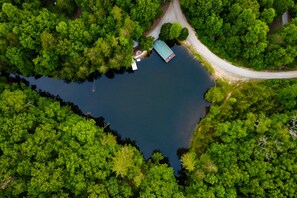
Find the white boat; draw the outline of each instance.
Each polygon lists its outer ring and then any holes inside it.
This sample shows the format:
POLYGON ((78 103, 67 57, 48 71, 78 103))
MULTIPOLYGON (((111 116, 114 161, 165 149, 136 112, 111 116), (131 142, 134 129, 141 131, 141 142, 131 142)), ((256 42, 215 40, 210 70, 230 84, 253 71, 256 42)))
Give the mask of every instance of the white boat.
POLYGON ((132 69, 134 71, 138 69, 137 66, 136 62, 133 58, 132 69))

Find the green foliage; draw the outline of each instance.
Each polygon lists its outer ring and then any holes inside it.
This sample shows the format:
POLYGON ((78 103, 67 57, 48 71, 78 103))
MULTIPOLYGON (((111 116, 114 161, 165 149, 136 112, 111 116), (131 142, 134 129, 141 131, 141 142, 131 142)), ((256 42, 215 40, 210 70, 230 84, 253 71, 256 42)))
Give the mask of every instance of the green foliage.
POLYGON ((181 157, 181 161, 182 165, 187 171, 191 172, 195 170, 196 162, 196 154, 193 152, 189 152, 187 153, 186 153, 181 157))
POLYGON ((170 39, 169 35, 172 24, 170 23, 164 23, 161 28, 159 36, 159 39, 166 41, 166 40, 170 40, 170 39))
POLYGON ((178 38, 181 33, 182 27, 179 23, 173 23, 170 28, 169 35, 169 40, 171 40, 177 38, 178 38))
POLYGON ((287 10, 293 10, 296 6, 296 1, 290 0, 286 1, 276 0, 249 0, 245 1, 241 0, 231 1, 213 0, 209 1, 203 0, 181 0, 182 7, 190 22, 196 30, 201 41, 205 43, 212 51, 225 58, 244 66, 247 66, 257 70, 270 69, 289 69, 296 66, 296 37, 297 33, 296 24, 294 17, 288 25, 282 26, 276 31, 271 32, 268 28, 276 26, 273 22, 277 16, 281 16, 287 10))
POLYGON ((297 84, 293 84, 295 85, 288 86, 283 88, 278 91, 277 96, 280 101, 281 105, 286 109, 290 110, 291 109, 296 109, 297 107, 297 84))
POLYGON ((126 146, 122 148, 121 148, 116 154, 113 160, 113 171, 116 172, 116 175, 119 176, 123 177, 127 175, 128 173, 128 169, 133 166, 133 160, 134 154, 133 150, 126 146))
POLYGON ((141 50, 151 50, 153 48, 154 38, 155 37, 150 36, 148 37, 141 37, 139 41, 139 46, 141 50))
POLYGON ((175 181, 175 179, 173 175, 173 169, 168 167, 166 164, 156 165, 152 164, 149 168, 146 176, 144 180, 140 186, 140 198, 153 197, 175 198, 182 198, 185 196, 179 191, 179 187, 175 181))
MULTIPOLYGON (((161 12, 161 4, 165 2, 161 0, 146 1, 140 0, 134 2, 114 1, 94 1, 80 0, 72 1, 68 0, 46 1, 35 0, 30 2, 12 1, 5 1, 0 3, 1 8, 0 27, 1 32, 0 37, 1 43, 0 47, 1 55, 0 59, 1 63, 1 69, 11 72, 20 72, 24 75, 32 75, 36 74, 56 77, 68 80, 83 80, 95 72, 100 73, 105 73, 111 70, 118 70, 122 68, 130 68, 133 51, 133 39, 139 40, 144 31, 148 29, 152 22, 161 12)), ((152 39, 148 38, 142 41, 143 47, 149 49, 151 45, 152 39)))
POLYGON ((19 197, 25 195, 31 197, 82 197, 86 196, 95 197, 235 197, 292 197, 296 195, 297 183, 296 178, 297 124, 297 80, 274 80, 263 82, 253 82, 238 84, 232 86, 222 81, 217 81, 217 87, 212 88, 205 96, 216 104, 211 107, 207 116, 200 121, 192 141, 190 151, 181 157, 181 162, 184 169, 185 176, 184 186, 178 185, 172 168, 165 163, 164 156, 157 151, 145 162, 141 152, 131 145, 123 145, 117 144, 116 138, 113 134, 103 132, 103 128, 97 127, 94 120, 76 115, 72 112, 68 106, 61 106, 59 102, 39 96, 36 92, 31 90, 23 84, 12 83, 8 84, 6 78, 0 78, 0 167, 0 197, 19 197))
POLYGON ((214 103, 218 103, 223 101, 225 97, 225 96, 221 88, 216 86, 214 87, 213 87, 206 93, 205 98, 208 101, 214 103))
MULTIPOLYGON (((164 0, 153 0, 149 1, 143 0, 138 0, 133 4, 135 5, 131 7, 131 3, 125 2, 126 5, 125 10, 130 10, 130 15, 132 19, 133 20, 137 21, 146 29, 150 27, 151 23, 156 17, 160 15, 161 11, 161 6, 159 6, 163 3, 165 3, 164 0)), ((126 0, 122 0, 124 1, 126 0)))
POLYGON ((183 197, 173 173, 173 169, 164 164, 145 162, 141 152, 130 145, 124 145, 117 144, 116 137, 112 134, 103 132, 103 128, 96 126, 94 120, 76 115, 72 112, 68 106, 61 106, 59 102, 39 96, 36 92, 31 90, 23 84, 12 83, 8 84, 6 78, 0 78, 0 168, 0 197, 20 197, 25 195, 31 197, 135 197, 139 195, 143 197, 156 195, 160 197, 183 197))
POLYGON ((272 8, 268 8, 267 10, 265 7, 261 14, 261 20, 267 24, 268 24, 272 23, 276 14, 274 9, 272 8))
POLYGON ((182 41, 186 40, 189 34, 189 33, 188 29, 184 27, 181 31, 180 35, 178 36, 178 40, 182 41))
POLYGON ((161 28, 159 36, 160 39, 165 41, 170 40, 177 39, 184 40, 186 39, 188 35, 188 31, 187 29, 182 27, 179 23, 164 23, 161 28))
POLYGON ((255 82, 245 83, 237 85, 233 88, 229 86, 219 83, 217 88, 212 88, 206 95, 211 101, 218 98, 215 93, 220 91, 220 95, 224 95, 225 100, 220 99, 215 101, 217 105, 213 106, 209 113, 200 123, 193 139, 190 153, 183 155, 192 160, 190 156, 195 152, 196 156, 194 171, 186 169, 188 177, 185 192, 186 197, 295 197, 297 184, 295 167, 297 146, 296 139, 296 128, 295 130, 297 109, 296 102, 296 80, 273 80, 265 82, 255 82))
POLYGON ((273 3, 273 7, 276 11, 277 15, 282 15, 286 10, 287 12, 288 8, 293 7, 295 3, 294 0, 289 0, 285 1, 279 0, 274 0, 273 3))

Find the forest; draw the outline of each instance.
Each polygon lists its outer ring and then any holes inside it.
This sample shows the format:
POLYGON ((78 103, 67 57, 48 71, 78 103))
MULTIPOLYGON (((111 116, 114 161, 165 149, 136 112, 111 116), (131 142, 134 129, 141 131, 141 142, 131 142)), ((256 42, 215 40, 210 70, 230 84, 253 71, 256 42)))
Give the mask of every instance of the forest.
POLYGON ((161 5, 168 0, 104 0, 100 1, 92 0, 51 0, 47 1, 43 0, 24 1, 14 0, 0 0, 1 9, 0 14, 0 69, 13 73, 17 72, 25 76, 34 75, 42 75, 54 77, 67 80, 84 80, 93 74, 99 73, 104 74, 111 70, 130 69, 133 55, 133 40, 145 40, 144 33, 151 25, 154 19, 162 13, 161 5))
POLYGON ((180 198, 184 197, 174 175, 173 168, 169 167, 165 158, 161 153, 155 152, 149 160, 145 161, 141 152, 129 144, 120 144, 117 137, 111 133, 104 131, 104 127, 98 127, 93 119, 73 113, 70 106, 61 105, 60 102, 41 96, 23 83, 18 83, 13 80, 2 77, 0 81, 0 172, 0 197, 98 197, 102 198, 107 197, 115 198, 130 197, 173 197, 180 198))
POLYGON ((210 48, 216 54, 238 65, 258 70, 288 70, 297 68, 297 14, 297 0, 203 0, 180 0, 184 12, 188 20, 195 29, 200 40, 210 48), (284 25, 281 24, 281 15, 288 10, 290 23, 284 25))
POLYGON ((234 86, 222 81, 217 81, 217 85, 209 90, 205 96, 207 100, 213 103, 207 116, 200 121, 194 134, 189 151, 185 152, 180 159, 183 167, 177 178, 165 157, 159 152, 154 152, 149 159, 145 160, 140 150, 133 146, 120 140, 116 135, 97 125, 95 120, 87 116, 79 115, 73 112, 73 107, 43 96, 23 83, 2 77, 0 81, 0 168, 0 197, 129 197, 163 197, 168 198, 195 197, 294 197, 297 192, 297 80, 277 80, 241 83, 234 86))
POLYGON ((297 80, 269 80, 271 81, 240 83, 234 86, 223 82, 218 82, 216 87, 211 88, 204 97, 213 103, 208 114, 198 125, 191 143, 191 147, 190 151, 182 156, 181 161, 186 170, 187 179, 185 183, 185 197, 205 197, 296 197, 297 191, 297 80))
MULTIPOLYGON (((154 152, 149 159, 144 159, 142 152, 135 146, 124 141, 118 136, 100 125, 94 118, 81 114, 71 105, 53 99, 46 94, 38 92, 23 82, 6 76, 0 76, 0 197, 93 197, 112 198, 133 197, 148 198, 251 197, 296 197, 297 189, 297 80, 276 80, 244 82, 232 84, 217 79, 216 85, 205 94, 205 99, 212 103, 208 113, 199 123, 194 132, 190 148, 181 154, 180 159, 183 168, 176 177, 166 157, 159 152, 154 152)), ((149 47, 153 39, 142 37, 155 18, 161 14, 161 6, 167 0, 46 0, 0 0, 0 72, 19 73, 25 76, 36 75, 50 76, 67 80, 83 80, 95 73, 103 74, 111 70, 129 69, 132 60, 133 40, 140 40, 143 48, 149 47)), ((195 28, 200 39, 210 47, 214 52, 227 59, 255 69, 296 69, 297 43, 297 0, 277 0, 181 0, 183 8, 190 22, 195 28), (289 11, 292 21, 288 24, 272 31, 272 25, 285 11, 289 11)), ((163 35, 169 39, 187 37, 188 31, 175 23, 163 26, 163 35), (179 35, 172 34, 178 28, 179 35)))

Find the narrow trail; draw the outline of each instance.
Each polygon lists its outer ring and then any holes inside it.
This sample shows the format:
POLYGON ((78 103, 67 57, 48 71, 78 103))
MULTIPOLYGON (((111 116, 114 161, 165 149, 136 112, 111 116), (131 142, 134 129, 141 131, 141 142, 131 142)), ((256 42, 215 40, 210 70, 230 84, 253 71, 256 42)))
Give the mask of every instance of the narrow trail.
POLYGON ((264 71, 255 71, 245 68, 234 65, 212 53, 209 49, 198 40, 196 33, 194 29, 187 21, 181 9, 180 5, 179 0, 173 0, 170 4, 166 12, 163 16, 159 23, 148 35, 158 38, 159 33, 162 25, 167 22, 178 22, 184 27, 188 28, 189 32, 189 36, 184 43, 194 49, 198 53, 212 66, 215 71, 215 76, 223 78, 230 81, 246 80, 253 79, 282 79, 297 78, 297 71, 276 72, 264 71))

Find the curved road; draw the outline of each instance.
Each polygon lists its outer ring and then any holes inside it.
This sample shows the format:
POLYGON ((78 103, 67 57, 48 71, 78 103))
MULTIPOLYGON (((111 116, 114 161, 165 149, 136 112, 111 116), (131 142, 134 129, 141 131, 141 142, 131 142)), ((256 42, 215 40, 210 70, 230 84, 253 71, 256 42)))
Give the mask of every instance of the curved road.
POLYGON ((187 27, 189 31, 189 35, 185 43, 189 45, 193 48, 212 66, 215 71, 215 75, 219 77, 225 78, 232 81, 240 80, 257 79, 280 79, 297 78, 297 71, 279 72, 270 72, 262 71, 264 72, 254 71, 246 68, 242 68, 238 66, 233 65, 227 61, 220 58, 213 53, 204 45, 199 41, 194 30, 187 21, 181 10, 179 0, 174 0, 170 4, 166 12, 163 16, 158 24, 148 35, 158 38, 159 33, 162 25, 167 22, 179 22, 182 26, 187 27))

